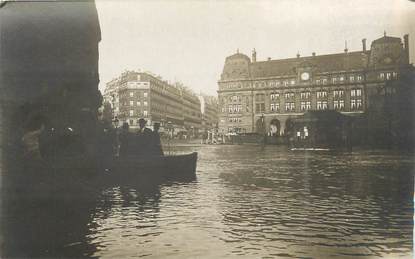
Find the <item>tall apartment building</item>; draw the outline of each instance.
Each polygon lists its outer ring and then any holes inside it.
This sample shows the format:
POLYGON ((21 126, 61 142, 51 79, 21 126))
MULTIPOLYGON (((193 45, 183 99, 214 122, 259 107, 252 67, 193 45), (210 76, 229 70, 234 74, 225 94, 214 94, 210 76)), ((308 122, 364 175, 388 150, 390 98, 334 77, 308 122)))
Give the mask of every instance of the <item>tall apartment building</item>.
POLYGON ((387 36, 385 32, 384 36, 372 42, 370 49, 366 49, 366 39, 362 39, 362 50, 350 52, 346 47, 343 53, 324 55, 317 55, 313 52, 311 56, 302 57, 298 54, 293 58, 275 60, 257 61, 254 49, 251 58, 239 52, 226 58, 224 67, 218 84, 219 108, 220 106, 219 127, 221 132, 267 132, 271 127, 278 127, 279 135, 283 135, 288 119, 297 117, 309 110, 336 110, 344 114, 355 116, 362 116, 370 110, 375 110, 380 100, 393 99, 402 86, 400 82, 402 74, 413 66, 409 63, 409 46, 408 35, 405 34, 403 44, 400 38, 387 36))
POLYGON ((117 117, 120 125, 125 122, 129 124, 131 128, 138 128, 138 118, 146 118, 150 127, 156 122, 161 123, 162 130, 168 129, 173 129, 176 133, 182 131, 189 133, 198 133, 201 127, 201 117, 200 102, 196 95, 189 90, 178 84, 172 85, 158 77, 146 72, 126 71, 116 78, 107 83, 104 93, 104 100, 110 103, 112 107, 114 117, 117 117))
POLYGON ((209 131, 213 129, 216 129, 218 125, 218 102, 216 96, 200 95, 199 98, 201 103, 202 113, 202 127, 205 131, 209 131))

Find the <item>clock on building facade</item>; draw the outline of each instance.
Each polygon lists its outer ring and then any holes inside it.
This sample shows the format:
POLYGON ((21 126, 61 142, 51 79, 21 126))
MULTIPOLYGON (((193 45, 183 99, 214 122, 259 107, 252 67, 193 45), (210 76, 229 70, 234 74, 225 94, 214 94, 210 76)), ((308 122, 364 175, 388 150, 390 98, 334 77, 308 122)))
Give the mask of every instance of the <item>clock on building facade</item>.
POLYGON ((305 81, 309 80, 310 76, 311 75, 307 72, 303 72, 302 74, 301 72, 301 80, 305 81))

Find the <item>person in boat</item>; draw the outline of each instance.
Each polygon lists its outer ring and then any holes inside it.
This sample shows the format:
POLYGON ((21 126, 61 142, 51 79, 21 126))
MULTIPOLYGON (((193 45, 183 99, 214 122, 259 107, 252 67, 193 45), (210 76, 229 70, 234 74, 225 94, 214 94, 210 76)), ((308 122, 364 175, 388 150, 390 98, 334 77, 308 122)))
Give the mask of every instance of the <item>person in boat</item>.
POLYGON ((160 126, 160 123, 154 123, 153 127, 151 149, 152 152, 151 152, 153 156, 164 156, 161 143, 159 130, 160 126))
POLYGON ((129 131, 129 124, 126 122, 124 122, 121 128, 121 131, 119 135, 120 148, 119 149, 119 156, 125 156, 129 154, 131 150, 131 135, 129 131))
POLYGON ((141 157, 146 157, 150 156, 151 153, 152 139, 153 132, 148 128, 146 126, 147 121, 143 118, 140 118, 138 121, 139 127, 138 131, 133 142, 134 148, 134 153, 141 157))

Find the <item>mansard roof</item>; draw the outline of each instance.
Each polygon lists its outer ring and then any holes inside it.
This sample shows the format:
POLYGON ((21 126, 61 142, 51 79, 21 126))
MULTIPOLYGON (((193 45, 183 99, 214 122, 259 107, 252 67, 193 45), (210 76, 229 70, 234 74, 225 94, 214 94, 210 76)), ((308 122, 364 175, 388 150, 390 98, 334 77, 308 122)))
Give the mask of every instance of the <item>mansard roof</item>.
POLYGON ((394 37, 388 36, 384 35, 386 36, 380 38, 373 41, 372 44, 387 43, 401 43, 401 39, 398 37, 394 37))
POLYGON ((286 59, 255 62, 250 65, 252 78, 278 76, 297 75, 297 69, 302 68, 311 67, 314 72, 327 72, 344 71, 364 69, 366 67, 369 51, 357 51, 355 52, 351 52, 334 54, 314 56, 303 57, 286 59))

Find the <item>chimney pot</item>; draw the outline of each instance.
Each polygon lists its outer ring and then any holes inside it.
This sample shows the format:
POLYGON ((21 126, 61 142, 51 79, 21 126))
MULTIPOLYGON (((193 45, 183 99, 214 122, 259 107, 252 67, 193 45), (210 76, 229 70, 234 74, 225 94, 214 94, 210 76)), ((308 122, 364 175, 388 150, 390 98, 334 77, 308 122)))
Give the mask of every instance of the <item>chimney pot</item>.
POLYGON ((316 53, 314 52, 312 52, 312 56, 316 56, 316 53))
POLYGON ((252 52, 252 62, 256 62, 256 52, 255 47, 252 52))
POLYGON ((362 39, 362 45, 363 51, 366 51, 366 39, 364 39, 366 38, 362 39))
POLYGON ((271 59, 271 57, 268 57, 268 61, 272 60, 271 59))

